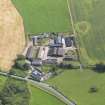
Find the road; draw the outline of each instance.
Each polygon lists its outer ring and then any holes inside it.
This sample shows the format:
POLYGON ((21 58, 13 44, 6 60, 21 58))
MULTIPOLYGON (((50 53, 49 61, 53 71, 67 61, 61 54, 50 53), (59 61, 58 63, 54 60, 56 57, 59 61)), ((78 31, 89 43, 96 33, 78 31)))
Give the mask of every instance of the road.
POLYGON ((26 82, 31 83, 42 90, 56 97, 67 105, 77 105, 75 103, 71 101, 66 97, 56 90, 49 85, 45 83, 35 81, 30 79, 17 76, 13 75, 9 75, 8 73, 0 72, 0 75, 3 75, 8 77, 8 76, 19 80, 28 81, 26 82))

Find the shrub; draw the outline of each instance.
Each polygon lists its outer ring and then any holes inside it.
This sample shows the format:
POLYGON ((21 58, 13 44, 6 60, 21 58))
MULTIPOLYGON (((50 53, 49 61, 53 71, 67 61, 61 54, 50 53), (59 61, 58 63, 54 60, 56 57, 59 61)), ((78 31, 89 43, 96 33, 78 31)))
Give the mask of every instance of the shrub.
POLYGON ((98 90, 96 86, 92 86, 90 89, 90 92, 93 93, 97 92, 98 90))

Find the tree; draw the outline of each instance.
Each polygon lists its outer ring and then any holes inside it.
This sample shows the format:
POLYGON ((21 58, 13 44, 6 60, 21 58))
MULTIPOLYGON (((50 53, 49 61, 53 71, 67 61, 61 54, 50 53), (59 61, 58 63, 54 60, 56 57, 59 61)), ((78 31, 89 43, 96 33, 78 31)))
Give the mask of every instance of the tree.
POLYGON ((4 87, 0 93, 0 97, 1 101, 0 105, 29 105, 30 93, 28 89, 27 82, 26 81, 22 81, 10 78, 8 78, 4 87))
POLYGON ((25 60, 27 58, 23 55, 18 55, 17 58, 17 60, 25 60))
POLYGON ((2 103, 2 100, 0 100, 0 105, 4 105, 2 103))
POLYGON ((92 86, 90 89, 90 92, 93 93, 97 92, 98 90, 96 86, 92 86))
POLYGON ((57 75, 57 69, 59 69, 55 66, 51 66, 53 67, 50 69, 50 73, 51 71, 53 75, 57 75))
POLYGON ((105 64, 103 63, 99 63, 95 65, 94 70, 97 72, 101 73, 105 72, 105 64))
POLYGON ((16 60, 15 65, 14 66, 19 69, 24 69, 24 65, 26 64, 25 60, 16 60))

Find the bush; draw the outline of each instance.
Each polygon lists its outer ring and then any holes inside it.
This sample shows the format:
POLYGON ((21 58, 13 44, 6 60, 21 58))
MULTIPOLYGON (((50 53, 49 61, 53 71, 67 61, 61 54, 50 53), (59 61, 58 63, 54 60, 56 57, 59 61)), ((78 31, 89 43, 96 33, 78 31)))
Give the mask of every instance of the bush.
POLYGON ((97 63, 93 69, 97 72, 101 73, 105 72, 105 64, 101 63, 98 64, 97 63))
POLYGON ((28 88, 27 83, 24 81, 17 80, 10 78, 9 77, 3 89, 0 93, 0 97, 1 101, 0 100, 1 104, 0 105, 29 105, 30 94, 28 88))
POLYGON ((58 66, 61 68, 68 69, 72 69, 74 67, 70 64, 66 64, 62 63, 58 66))
POLYGON ((90 92, 93 93, 97 92, 98 90, 96 86, 92 86, 90 89, 90 92))
POLYGON ((23 55, 18 55, 17 58, 17 60, 25 60, 27 58, 23 55))

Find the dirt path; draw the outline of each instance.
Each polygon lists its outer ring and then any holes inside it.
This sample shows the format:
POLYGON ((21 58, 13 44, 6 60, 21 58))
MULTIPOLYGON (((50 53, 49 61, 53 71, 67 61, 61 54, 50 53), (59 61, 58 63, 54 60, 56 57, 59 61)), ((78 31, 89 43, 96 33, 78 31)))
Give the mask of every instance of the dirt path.
POLYGON ((75 36, 75 41, 77 49, 76 48, 77 52, 78 59, 80 63, 80 69, 82 70, 83 69, 82 64, 80 58, 80 47, 77 40, 78 37, 76 32, 75 28, 74 24, 75 25, 72 14, 72 12, 70 7, 70 3, 71 3, 72 6, 72 0, 70 0, 70 1, 69 3, 69 0, 67 0, 67 4, 69 12, 71 24, 72 24, 73 33, 75 36))

